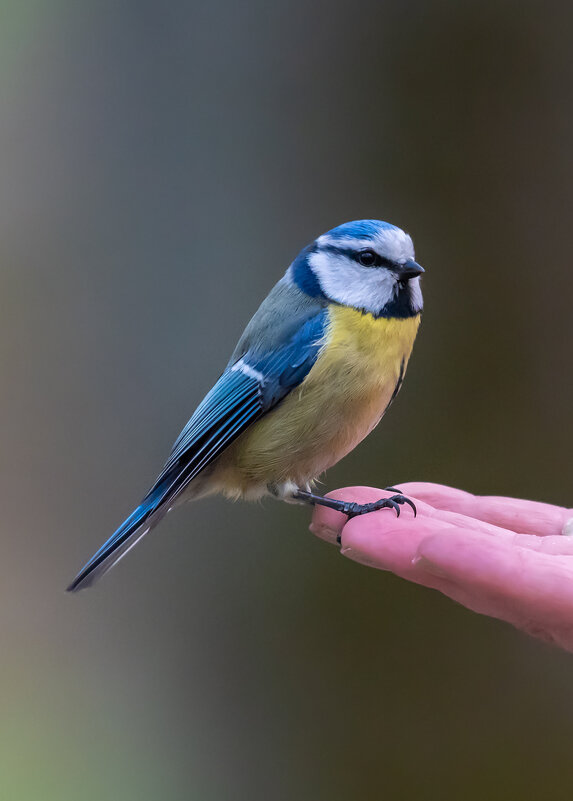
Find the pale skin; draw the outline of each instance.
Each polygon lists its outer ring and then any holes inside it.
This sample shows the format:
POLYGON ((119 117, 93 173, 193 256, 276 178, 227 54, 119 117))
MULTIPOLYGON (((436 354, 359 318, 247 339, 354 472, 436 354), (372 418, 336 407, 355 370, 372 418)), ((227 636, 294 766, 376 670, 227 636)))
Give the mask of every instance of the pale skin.
MULTIPOLYGON (((406 483, 397 486, 417 506, 417 518, 409 507, 402 507, 399 519, 393 510, 386 509, 348 519, 344 514, 324 507, 315 507, 311 529, 318 537, 334 543, 339 539, 341 554, 364 565, 390 571, 403 578, 439 591, 473 611, 503 620, 533 636, 573 652, 573 509, 532 501, 492 496, 476 496, 457 489, 430 483, 406 483)), ((328 497, 368 504, 393 493, 370 487, 350 487, 330 493, 328 497)))

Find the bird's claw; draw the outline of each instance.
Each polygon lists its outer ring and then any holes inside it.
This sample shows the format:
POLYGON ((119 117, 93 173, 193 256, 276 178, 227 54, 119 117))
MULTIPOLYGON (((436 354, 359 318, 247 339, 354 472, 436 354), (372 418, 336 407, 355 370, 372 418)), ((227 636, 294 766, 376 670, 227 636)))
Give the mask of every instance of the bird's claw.
POLYGON ((400 493, 397 494, 387 498, 382 498, 375 502, 365 504, 347 503, 340 510, 350 518, 380 510, 384 508, 392 508, 396 513, 399 518, 401 510, 399 506, 407 504, 412 508, 415 517, 418 513, 414 502, 400 493))
MULTIPOLYGON (((399 503, 405 503, 409 505, 412 509, 416 518, 417 514, 417 510, 414 502, 402 494, 402 493, 398 488, 392 487, 386 487, 384 490, 396 493, 403 499, 400 501, 396 501, 399 503)), ((398 517, 400 512, 397 512, 398 517)))
MULTIPOLYGON (((396 516, 399 517, 401 511, 400 506, 407 503, 412 509, 416 518, 417 510, 414 502, 399 492, 395 495, 390 497, 379 499, 378 501, 365 504, 360 504, 352 502, 342 502, 338 510, 346 514, 349 519, 386 508, 391 508, 396 512, 396 516)), ((341 544, 341 533, 339 533, 336 540, 339 545, 341 544)), ((391 490, 394 488, 387 488, 391 490)))

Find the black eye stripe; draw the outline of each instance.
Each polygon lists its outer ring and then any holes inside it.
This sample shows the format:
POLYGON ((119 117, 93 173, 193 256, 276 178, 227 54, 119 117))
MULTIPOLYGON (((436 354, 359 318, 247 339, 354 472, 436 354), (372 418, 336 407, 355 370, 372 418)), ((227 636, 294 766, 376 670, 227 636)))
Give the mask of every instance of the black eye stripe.
POLYGON ((373 250, 368 248, 358 251, 347 248, 336 247, 332 245, 328 245, 320 248, 322 250, 333 253, 347 256, 363 266, 374 267, 383 267, 388 269, 392 269, 396 266, 391 260, 385 257, 381 256, 373 250), (373 259, 371 263, 365 264, 359 258, 366 252, 373 254, 373 259))

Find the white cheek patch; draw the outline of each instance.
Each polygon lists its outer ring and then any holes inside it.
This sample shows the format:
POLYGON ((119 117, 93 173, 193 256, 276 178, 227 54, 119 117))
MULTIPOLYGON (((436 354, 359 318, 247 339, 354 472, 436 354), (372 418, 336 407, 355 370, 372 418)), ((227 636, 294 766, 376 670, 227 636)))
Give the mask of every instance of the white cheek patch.
POLYGON ((376 314, 380 312, 383 307, 393 299, 397 290, 397 284, 391 273, 385 269, 367 268, 363 267, 353 260, 341 254, 335 254, 331 252, 317 251, 309 255, 308 260, 311 267, 318 280, 325 295, 332 300, 344 305, 367 311, 376 314))

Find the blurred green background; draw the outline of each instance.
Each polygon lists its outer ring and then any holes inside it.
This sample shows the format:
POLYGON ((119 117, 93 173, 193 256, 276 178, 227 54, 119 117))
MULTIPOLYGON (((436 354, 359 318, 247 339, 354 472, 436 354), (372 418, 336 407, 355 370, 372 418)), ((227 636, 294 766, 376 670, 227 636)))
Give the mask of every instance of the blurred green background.
POLYGON ((350 562, 308 533, 309 511, 272 502, 234 506, 218 498, 178 510, 94 590, 71 597, 63 592, 76 571, 133 507, 156 475, 176 435, 225 362, 245 322, 300 248, 316 235, 348 219, 377 216, 403 226, 413 235, 425 276, 426 313, 403 392, 377 433, 328 474, 326 487, 422 480, 443 482, 479 493, 509 494, 570 505, 573 395, 571 313, 572 105, 571 5, 565 3, 384 0, 197 2, 19 0, 0 3, 0 197, 2 405, 2 555, 0 565, 0 796, 17 801, 292 799, 570 799, 573 779, 573 659, 428 591, 350 562))

